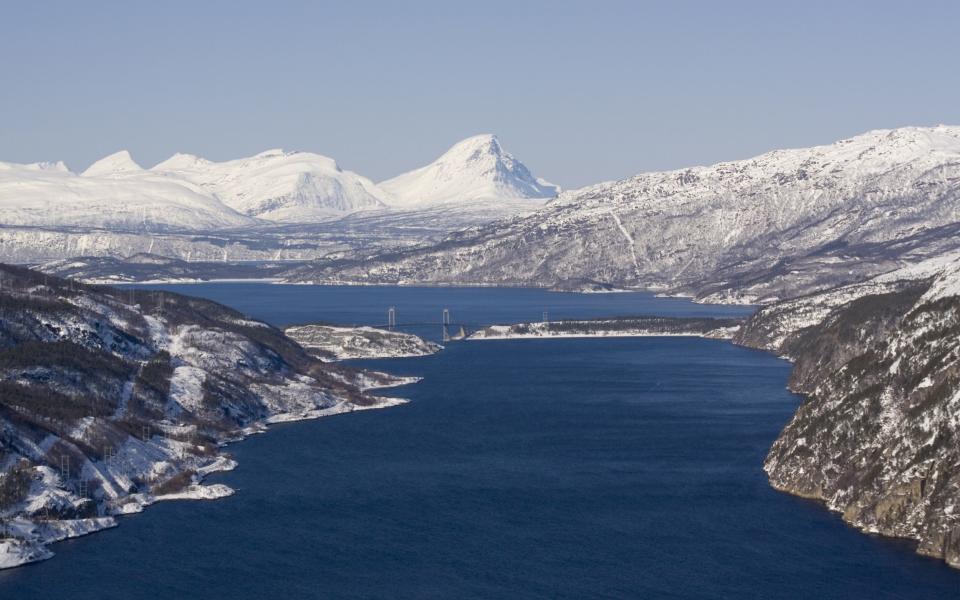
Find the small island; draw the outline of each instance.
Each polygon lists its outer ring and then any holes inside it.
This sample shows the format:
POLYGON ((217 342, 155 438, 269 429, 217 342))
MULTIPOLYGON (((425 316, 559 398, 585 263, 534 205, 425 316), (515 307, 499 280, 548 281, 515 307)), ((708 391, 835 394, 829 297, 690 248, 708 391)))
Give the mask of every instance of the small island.
POLYGON ((430 355, 440 351, 443 347, 413 334, 365 326, 359 327, 337 326, 321 324, 313 324, 287 328, 284 333, 306 349, 324 359, 331 360, 414 357, 430 355))

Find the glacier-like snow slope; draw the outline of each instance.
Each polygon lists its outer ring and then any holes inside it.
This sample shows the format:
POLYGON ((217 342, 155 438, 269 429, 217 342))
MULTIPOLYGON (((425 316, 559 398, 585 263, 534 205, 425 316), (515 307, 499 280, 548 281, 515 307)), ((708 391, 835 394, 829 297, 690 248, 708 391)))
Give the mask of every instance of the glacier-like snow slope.
POLYGON ((299 279, 376 282, 448 282, 552 284, 573 279, 588 279, 632 286, 717 295, 719 299, 744 301, 773 300, 784 286, 790 296, 804 292, 787 286, 793 271, 807 271, 806 289, 820 289, 870 276, 956 247, 956 227, 960 219, 960 128, 943 126, 874 131, 825 146, 771 152, 751 159, 665 172, 654 172, 565 193, 540 210, 523 218, 502 221, 454 235, 435 247, 388 256, 372 263, 323 266, 296 274, 299 279))
POLYGON ((349 212, 386 206, 386 194, 368 179, 350 171, 343 170, 333 159, 315 153, 269 150, 248 158, 221 162, 213 162, 188 154, 177 154, 153 167, 150 171, 175 179, 181 179, 191 182, 229 206, 246 215, 270 221, 289 223, 311 223, 337 217, 349 212))
POLYGON ((390 195, 389 205, 396 208, 413 209, 453 203, 462 204, 482 203, 488 205, 501 206, 506 214, 530 206, 532 200, 544 200, 552 198, 560 192, 559 188, 539 178, 535 178, 526 166, 502 148, 496 135, 484 134, 462 140, 429 165, 416 169, 380 183, 380 187, 390 195))
POLYGON ((7 226, 56 227, 93 227, 129 231, 193 231, 246 227, 257 224, 255 220, 239 213, 194 186, 140 169, 124 151, 97 162, 81 175, 72 174, 62 163, 41 163, 26 165, 0 162, 0 224, 7 226))

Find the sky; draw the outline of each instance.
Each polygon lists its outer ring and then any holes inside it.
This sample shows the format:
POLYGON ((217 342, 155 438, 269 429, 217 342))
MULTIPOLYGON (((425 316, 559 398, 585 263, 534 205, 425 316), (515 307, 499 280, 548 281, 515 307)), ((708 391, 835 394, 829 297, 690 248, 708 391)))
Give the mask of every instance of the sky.
POLYGON ((461 138, 480 133, 497 133, 504 147, 539 175, 568 189, 639 173, 749 157, 772 149, 823 144, 876 128, 960 123, 959 2, 846 1, 762 2, 523 1, 295 2, 196 1, 5 2, 0 27, 0 162, 62 160, 78 171, 104 155, 126 148, 145 167, 181 151, 216 160, 239 158, 273 148, 319 152, 377 181, 428 163, 461 138))

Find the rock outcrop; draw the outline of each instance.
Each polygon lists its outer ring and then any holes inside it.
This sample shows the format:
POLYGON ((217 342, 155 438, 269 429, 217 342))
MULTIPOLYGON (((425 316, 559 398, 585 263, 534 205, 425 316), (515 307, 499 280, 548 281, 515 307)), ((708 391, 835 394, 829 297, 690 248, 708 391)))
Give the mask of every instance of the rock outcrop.
POLYGON ((795 362, 789 386, 807 397, 769 451, 764 466, 772 485, 779 490, 822 501, 850 524, 866 532, 916 540, 918 553, 944 559, 949 565, 960 568, 960 296, 956 295, 957 263, 947 265, 929 279, 912 277, 929 274, 922 269, 874 281, 775 305, 761 310, 740 329, 736 342, 777 352, 795 362))

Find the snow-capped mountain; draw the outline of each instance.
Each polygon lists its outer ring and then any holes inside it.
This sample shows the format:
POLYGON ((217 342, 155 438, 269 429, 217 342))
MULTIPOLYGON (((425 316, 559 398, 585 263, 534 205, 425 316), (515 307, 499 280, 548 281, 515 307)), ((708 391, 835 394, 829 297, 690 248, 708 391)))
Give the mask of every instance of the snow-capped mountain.
POLYGON ((26 165, 0 162, 0 225, 38 228, 89 227, 126 231, 196 231, 247 227, 257 224, 256 220, 238 213, 215 198, 184 182, 143 171, 133 162, 128 153, 120 152, 97 162, 81 175, 72 174, 62 163, 41 163, 26 165))
POLYGON ((707 293, 727 300, 760 301, 857 280, 957 247, 960 224, 960 128, 943 126, 874 131, 825 146, 771 152, 752 159, 664 172, 654 172, 565 193, 533 214, 454 234, 435 247, 415 250, 361 264, 320 266, 297 273, 297 279, 335 281, 509 283, 552 285, 562 281, 583 279, 676 292, 707 293))
POLYGON ((282 150, 270 150, 248 158, 221 162, 213 162, 188 154, 177 154, 149 170, 154 173, 189 182, 241 213, 269 221, 289 223, 312 223, 337 217, 358 210, 386 207, 386 195, 372 181, 355 173, 341 169, 333 159, 317 154, 305 152, 286 152, 282 150))
POLYGON ((456 144, 431 164, 403 174, 380 183, 380 187, 390 195, 389 203, 393 207, 406 209, 427 207, 451 203, 467 204, 477 202, 492 204, 500 203, 517 205, 516 200, 527 200, 519 206, 530 206, 530 200, 544 200, 552 198, 559 193, 559 188, 541 179, 535 178, 523 164, 502 148, 496 136, 485 134, 468 138, 456 144))
POLYGON ((313 153, 271 150, 246 158, 217 163, 191 154, 177 154, 146 170, 124 150, 100 159, 77 176, 60 163, 0 164, 0 258, 13 262, 37 262, 83 256, 121 258, 144 252, 185 260, 306 260, 325 256, 364 255, 438 241, 447 234, 502 218, 529 213, 543 203, 536 199, 554 195, 556 189, 536 179, 491 136, 481 136, 459 143, 438 162, 415 172, 421 190, 432 180, 439 195, 428 196, 425 202, 408 202, 387 192, 366 178, 341 168, 333 159, 313 153))
POLYGON ((123 150, 107 156, 97 161, 88 167, 81 175, 87 177, 116 176, 142 172, 143 168, 137 163, 133 159, 127 150, 123 150))

